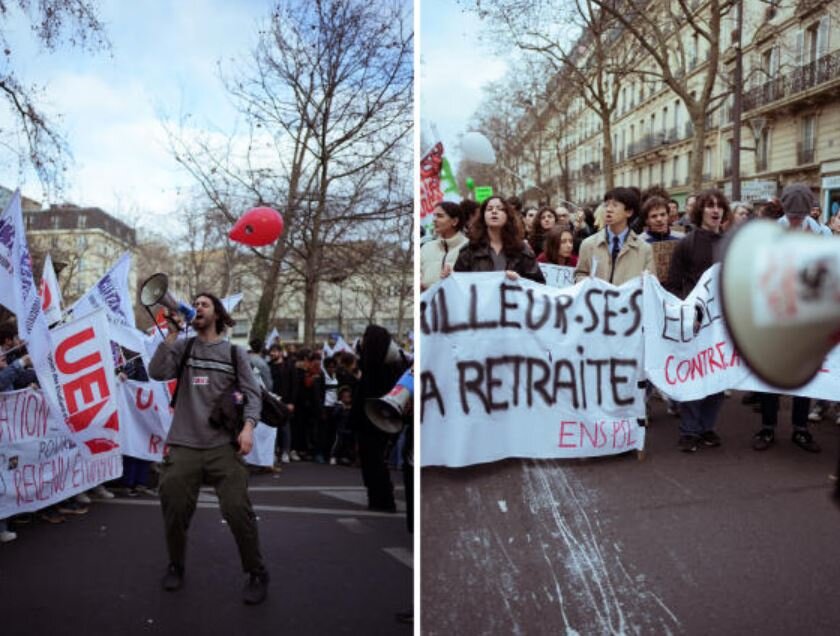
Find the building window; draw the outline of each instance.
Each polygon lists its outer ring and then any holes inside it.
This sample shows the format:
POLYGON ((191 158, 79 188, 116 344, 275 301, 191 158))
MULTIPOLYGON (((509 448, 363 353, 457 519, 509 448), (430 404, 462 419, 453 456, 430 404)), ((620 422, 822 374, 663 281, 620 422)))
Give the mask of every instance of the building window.
POLYGON ((806 164, 815 162, 815 141, 816 119, 816 115, 810 115, 805 117, 801 121, 801 140, 798 145, 799 155, 799 165, 806 164))
POLYGON ((764 125, 758 138, 756 158, 756 172, 763 172, 769 169, 768 163, 769 155, 769 142, 770 132, 768 127, 764 125))
POLYGON ((77 227, 80 229, 84 229, 86 228, 87 216, 83 214, 78 215, 77 227))

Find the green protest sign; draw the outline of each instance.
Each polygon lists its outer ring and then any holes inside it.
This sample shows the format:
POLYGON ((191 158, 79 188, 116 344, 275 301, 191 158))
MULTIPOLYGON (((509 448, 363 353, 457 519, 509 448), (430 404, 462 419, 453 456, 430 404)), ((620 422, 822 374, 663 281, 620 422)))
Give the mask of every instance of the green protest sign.
POLYGON ((475 195, 475 200, 480 204, 493 195, 493 190, 492 186, 477 186, 474 191, 475 195))

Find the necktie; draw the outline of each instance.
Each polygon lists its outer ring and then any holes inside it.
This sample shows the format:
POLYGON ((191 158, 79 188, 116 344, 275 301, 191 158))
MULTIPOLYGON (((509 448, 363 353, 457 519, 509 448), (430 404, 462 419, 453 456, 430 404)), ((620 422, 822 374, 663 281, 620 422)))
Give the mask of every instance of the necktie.
POLYGON ((613 244, 611 254, 612 264, 610 276, 610 281, 612 284, 614 275, 616 261, 619 254, 620 248, 619 236, 613 236, 613 244))

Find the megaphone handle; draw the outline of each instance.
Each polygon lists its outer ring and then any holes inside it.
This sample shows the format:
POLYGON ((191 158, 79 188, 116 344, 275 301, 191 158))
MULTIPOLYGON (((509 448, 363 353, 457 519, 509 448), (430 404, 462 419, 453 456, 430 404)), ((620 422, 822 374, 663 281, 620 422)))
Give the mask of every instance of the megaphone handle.
POLYGON ((148 306, 144 305, 144 307, 152 320, 152 322, 158 330, 162 338, 165 339, 166 337, 157 321, 148 306))

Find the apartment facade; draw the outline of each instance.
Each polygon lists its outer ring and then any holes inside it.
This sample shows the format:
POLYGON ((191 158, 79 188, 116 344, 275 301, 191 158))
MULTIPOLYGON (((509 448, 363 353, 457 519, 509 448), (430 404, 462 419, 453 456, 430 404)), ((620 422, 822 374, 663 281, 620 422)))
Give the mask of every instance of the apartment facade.
MULTIPOLYGON (((743 64, 740 171, 742 200, 762 201, 778 195, 787 183, 807 182, 821 202, 824 217, 840 211, 840 11, 836 2, 813 0, 785 3, 743 0, 743 26, 741 42, 743 64)), ((648 75, 628 75, 615 85, 618 103, 610 119, 614 184, 644 188, 661 184, 682 204, 690 193, 689 168, 693 152, 694 128, 682 100, 664 82, 653 77, 658 68, 652 59, 643 59, 639 65, 648 75)), ((526 200, 557 199, 568 191, 575 203, 597 204, 606 189, 601 157, 605 141, 601 118, 585 106, 579 95, 559 95, 553 118, 539 112, 522 130, 534 135, 539 126, 551 131, 547 137, 563 139, 554 155, 567 161, 551 160, 541 166, 542 184, 533 172, 526 176, 537 185, 525 194, 526 200)), ((717 78, 707 115, 703 147, 702 187, 717 187, 730 194, 734 96, 731 85, 736 59, 734 10, 722 20, 717 78)), ((708 69, 709 53, 704 40, 686 28, 672 37, 682 37, 681 50, 685 52, 684 71, 689 88, 699 90, 708 69)), ((698 16, 708 9, 708 2, 692 2, 698 16)))

